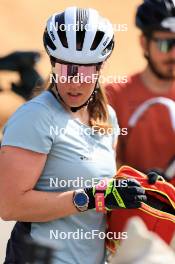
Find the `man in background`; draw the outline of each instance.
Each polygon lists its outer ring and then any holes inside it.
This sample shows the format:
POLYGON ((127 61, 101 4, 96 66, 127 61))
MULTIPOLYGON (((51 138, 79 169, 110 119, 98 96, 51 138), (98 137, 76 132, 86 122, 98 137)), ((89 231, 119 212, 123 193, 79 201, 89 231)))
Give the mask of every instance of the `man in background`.
POLYGON ((106 88, 107 95, 109 102, 115 110, 118 118, 120 128, 128 128, 128 134, 125 136, 121 135, 119 138, 117 153, 117 158, 120 162, 120 165, 129 165, 143 172, 156 171, 163 175, 166 179, 175 184, 175 7, 173 1, 169 0, 146 0, 137 8, 136 19, 136 25, 141 31, 140 42, 147 64, 144 70, 129 77, 127 84, 109 84, 106 88))

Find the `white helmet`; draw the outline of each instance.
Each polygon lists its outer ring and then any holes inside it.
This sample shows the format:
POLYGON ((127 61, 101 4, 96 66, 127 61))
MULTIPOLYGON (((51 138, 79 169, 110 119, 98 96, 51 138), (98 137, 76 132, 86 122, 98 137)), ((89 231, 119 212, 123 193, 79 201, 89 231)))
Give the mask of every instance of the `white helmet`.
POLYGON ((100 16, 97 10, 89 8, 84 9, 75 7, 68 7, 64 12, 60 13, 55 13, 48 19, 46 28, 44 34, 43 39, 45 48, 49 56, 54 59, 67 62, 81 64, 94 64, 99 63, 104 61, 108 58, 112 51, 114 46, 114 34, 112 25, 109 20, 104 18, 100 16))

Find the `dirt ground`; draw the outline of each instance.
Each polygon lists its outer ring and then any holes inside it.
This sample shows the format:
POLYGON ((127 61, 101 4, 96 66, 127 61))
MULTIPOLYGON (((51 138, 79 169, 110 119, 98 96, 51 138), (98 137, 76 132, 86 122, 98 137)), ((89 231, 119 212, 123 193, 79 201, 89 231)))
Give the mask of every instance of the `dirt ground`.
MULTIPOLYGON (((41 74, 46 78, 50 69, 48 58, 45 54, 42 43, 42 38, 43 32, 47 18, 53 13, 64 9, 69 6, 90 7, 98 9, 101 14, 109 18, 113 24, 115 24, 116 31, 115 35, 116 41, 115 49, 104 71, 104 75, 114 75, 120 77, 125 76, 136 71, 141 70, 144 66, 144 62, 138 40, 139 32, 134 25, 134 16, 137 5, 143 1, 139 0, 112 0, 108 1, 104 0, 64 0, 60 1, 56 0, 32 0, 28 1, 24 0, 16 0, 12 1, 8 0, 1 0, 0 17, 0 33, 1 37, 0 56, 6 55, 10 52, 17 50, 36 50, 41 52, 42 58, 38 68, 41 74), (127 28, 127 31, 120 31, 123 27, 127 28)), ((11 92, 9 91, 4 94, 0 92, 0 121, 4 120, 23 102, 22 98, 17 97, 11 92)), ((4 222, 0 219, 0 263, 3 263, 6 243, 13 224, 13 222, 4 222)), ((5 90, 9 90, 9 83, 17 78, 16 74, 1 72, 0 75, 0 84, 5 90)))

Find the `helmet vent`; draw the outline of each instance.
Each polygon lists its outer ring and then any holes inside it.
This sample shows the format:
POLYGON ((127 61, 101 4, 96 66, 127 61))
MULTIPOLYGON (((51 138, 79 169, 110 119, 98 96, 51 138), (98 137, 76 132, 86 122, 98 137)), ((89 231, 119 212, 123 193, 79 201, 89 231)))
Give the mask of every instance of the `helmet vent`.
POLYGON ((86 9, 81 8, 77 8, 76 15, 76 28, 77 26, 76 35, 76 49, 80 51, 82 50, 85 36, 86 31, 85 27, 88 22, 88 16, 89 18, 88 10, 86 9))
POLYGON ((98 30, 96 33, 94 40, 90 49, 91 50, 95 50, 98 46, 100 43, 105 33, 102 31, 98 30))
POLYGON ((62 13, 58 15, 55 18, 55 27, 57 31, 57 33, 61 42, 63 46, 63 47, 68 48, 68 45, 66 33, 65 23, 65 19, 64 14, 66 13, 62 13))
POLYGON ((113 50, 114 46, 114 36, 113 38, 105 48, 102 52, 102 55, 104 55, 108 53, 108 52, 113 50))
POLYGON ((56 47, 50 37, 47 31, 47 29, 45 29, 43 37, 43 40, 46 50, 48 50, 47 47, 48 45, 52 50, 56 50, 56 47))

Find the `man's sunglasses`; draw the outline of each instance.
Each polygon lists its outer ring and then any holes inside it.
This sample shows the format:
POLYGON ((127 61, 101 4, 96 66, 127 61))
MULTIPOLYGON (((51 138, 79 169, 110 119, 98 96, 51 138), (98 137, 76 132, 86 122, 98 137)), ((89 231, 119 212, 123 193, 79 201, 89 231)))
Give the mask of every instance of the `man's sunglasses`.
POLYGON ((175 45, 175 38, 169 39, 164 39, 154 38, 154 37, 150 39, 154 41, 155 41, 160 52, 164 53, 168 53, 175 45))

